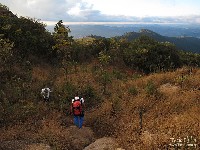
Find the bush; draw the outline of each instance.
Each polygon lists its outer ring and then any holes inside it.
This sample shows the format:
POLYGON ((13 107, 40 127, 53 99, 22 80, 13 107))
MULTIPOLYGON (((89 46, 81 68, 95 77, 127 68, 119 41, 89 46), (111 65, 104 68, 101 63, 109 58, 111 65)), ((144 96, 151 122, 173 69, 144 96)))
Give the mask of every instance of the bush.
POLYGON ((133 95, 137 95, 138 93, 138 91, 136 87, 135 86, 131 86, 133 87, 130 87, 128 92, 133 95))
POLYGON ((151 81, 148 81, 146 85, 145 90, 148 96, 149 94, 149 96, 152 95, 153 95, 157 93, 158 92, 157 89, 156 85, 152 82, 154 81, 149 80, 151 81))
POLYGON ((81 96, 83 96, 85 100, 86 106, 89 108, 95 107, 99 102, 100 104, 100 99, 97 93, 94 88, 90 85, 88 85, 83 89, 84 90, 80 92, 81 94, 81 96))
POLYGON ((115 77, 120 80, 125 79, 126 78, 125 74, 122 73, 122 72, 115 70, 113 70, 113 73, 114 77, 115 77))

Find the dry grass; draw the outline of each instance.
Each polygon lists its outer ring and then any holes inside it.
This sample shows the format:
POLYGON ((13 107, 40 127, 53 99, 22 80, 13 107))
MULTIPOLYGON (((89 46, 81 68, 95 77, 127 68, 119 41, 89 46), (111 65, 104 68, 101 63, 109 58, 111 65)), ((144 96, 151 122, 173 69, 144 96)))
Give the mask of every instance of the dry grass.
MULTIPOLYGON (((70 95, 61 91, 67 79, 77 90, 82 90, 89 85, 98 93, 101 98, 102 102, 100 105, 88 109, 85 114, 85 125, 91 127, 98 137, 111 136, 116 138, 121 146, 127 150, 140 149, 145 150, 162 149, 169 144, 169 138, 174 137, 174 138, 181 137, 181 138, 192 135, 198 139, 198 145, 200 141, 200 90, 200 69, 194 68, 190 73, 186 67, 173 72, 157 73, 137 78, 133 78, 132 75, 122 80, 111 77, 112 82, 108 84, 107 90, 108 90, 107 94, 103 94, 101 91, 102 87, 98 80, 99 71, 92 71, 93 66, 89 64, 90 65, 78 66, 71 71, 66 77, 62 70, 49 67, 33 67, 33 77, 35 80, 33 84, 34 90, 40 90, 42 83, 53 81, 52 87, 53 86, 57 88, 54 94, 60 94, 60 97, 57 95, 58 101, 62 98, 70 95), (142 130, 140 130, 140 113, 142 109, 142 130), (157 91, 152 93, 148 93, 147 89, 157 91), (130 92, 131 88, 135 89, 137 92, 130 92), (151 88, 148 84, 151 81, 153 85, 151 88)), ((40 114, 45 116, 37 116, 35 120, 32 118, 26 122, 12 126, 8 126, 5 128, 1 128, 0 137, 0 141, 14 140, 19 139, 29 139, 29 141, 46 143, 58 149, 68 148, 75 149, 78 147, 73 147, 73 139, 78 137, 71 136, 78 131, 73 128, 67 129, 70 125, 66 125, 66 121, 70 119, 61 112, 51 110, 51 112, 45 111, 46 106, 38 105, 40 108, 40 114), (62 125, 65 120, 65 126, 62 125)), ((82 147, 88 145, 92 140, 92 133, 87 128, 86 130, 88 134, 79 131, 84 138, 88 136, 90 140, 80 142, 82 147)), ((93 101, 97 101, 95 98, 93 101)))
MULTIPOLYGON (((105 97, 105 103, 97 110, 90 114, 90 118, 98 118, 100 123, 95 125, 101 126, 103 131, 105 131, 111 136, 118 137, 118 140, 123 147, 128 150, 137 149, 157 149, 159 148, 164 149, 169 143, 171 137, 176 138, 180 137, 183 138, 187 136, 193 136, 198 139, 198 143, 199 145, 200 134, 199 130, 200 126, 200 107, 198 107, 200 103, 200 93, 198 89, 200 86, 199 69, 194 69, 192 73, 188 73, 187 67, 173 72, 154 74, 137 79, 129 79, 125 81, 114 81, 110 89, 112 94, 111 97, 105 97), (152 95, 147 95, 145 89, 149 81, 152 81, 158 91, 152 95), (131 86, 135 87, 138 91, 137 95, 132 95, 127 91, 131 86), (142 107, 144 111, 143 114, 142 130, 140 132, 140 118, 139 113, 142 107), (183 75, 186 77, 181 84, 177 79, 183 75), (108 130, 113 130, 114 132, 107 131, 108 130)), ((102 131, 100 134, 105 134, 102 131)))
POLYGON ((27 147, 26 148, 28 149, 39 148, 41 149, 42 147, 47 149, 51 146, 51 149, 68 149, 73 150, 78 149, 82 149, 86 146, 90 144, 94 139, 94 135, 92 131, 88 128, 86 127, 81 130, 79 130, 74 126, 68 127, 61 125, 61 119, 62 114, 56 111, 52 111, 41 120, 35 120, 36 124, 30 123, 32 121, 28 121, 20 125, 20 124, 11 127, 1 128, 0 141, 2 144, 0 148, 5 148, 4 146, 8 147, 7 143, 11 143, 10 144, 12 148, 13 149, 17 148, 14 143, 19 143, 21 144, 17 146, 21 148, 27 147))
POLYGON ((49 66, 47 67, 42 68, 40 67, 34 67, 32 70, 32 78, 40 81, 44 81, 48 79, 51 68, 49 66))
POLYGON ((128 119, 122 118, 123 122, 119 130, 119 138, 122 144, 126 146, 127 149, 132 149, 137 147, 140 149, 152 149, 157 148, 167 143, 166 138, 163 138, 163 136, 168 138, 172 137, 177 138, 179 137, 194 136, 198 139, 200 139, 199 126, 200 120, 197 118, 200 118, 200 107, 198 107, 200 102, 200 94, 199 90, 194 90, 193 86, 199 87, 200 80, 198 71, 188 76, 187 82, 184 81, 182 89, 179 85, 176 85, 175 77, 179 76, 179 69, 177 72, 173 72, 162 74, 155 74, 139 79, 136 81, 131 81, 131 84, 134 84, 136 87, 141 88, 141 93, 137 96, 127 105, 126 110, 131 114, 124 113, 128 119), (149 80, 152 80, 158 89, 160 89, 161 96, 159 96, 159 100, 157 97, 146 97, 143 89, 149 80), (139 114, 136 109, 141 107, 145 108, 145 111, 143 115, 143 125, 142 136, 137 134, 139 127, 139 114), (145 132, 145 141, 141 140, 144 135, 145 132), (155 140, 151 135, 156 135, 157 137, 155 140), (120 129, 123 127, 125 131, 120 129), (128 120, 125 123, 124 120, 128 120), (132 108, 132 114, 131 110, 132 108))

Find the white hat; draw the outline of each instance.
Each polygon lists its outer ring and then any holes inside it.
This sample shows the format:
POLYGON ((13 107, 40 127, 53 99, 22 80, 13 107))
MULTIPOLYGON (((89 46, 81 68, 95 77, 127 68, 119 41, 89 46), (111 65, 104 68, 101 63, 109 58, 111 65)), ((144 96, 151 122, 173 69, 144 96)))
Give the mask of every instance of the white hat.
POLYGON ((76 95, 75 100, 79 100, 79 97, 77 96, 76 95))

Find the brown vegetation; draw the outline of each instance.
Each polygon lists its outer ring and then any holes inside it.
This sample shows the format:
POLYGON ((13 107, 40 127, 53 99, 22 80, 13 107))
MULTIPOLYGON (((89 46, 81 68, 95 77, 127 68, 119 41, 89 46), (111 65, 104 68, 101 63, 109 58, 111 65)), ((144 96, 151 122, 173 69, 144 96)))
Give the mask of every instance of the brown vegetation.
MULTIPOLYGON (((70 29, 62 24, 62 19, 57 23, 52 34, 46 31, 44 24, 34 19, 21 17, 22 18, 12 17, 11 13, 6 6, 0 4, 0 16, 1 32, 3 33, 0 38, 0 75, 1 79, 0 84, 0 149, 38 149, 79 150, 83 149, 93 142, 97 138, 102 138, 90 146, 101 144, 104 149, 113 149, 105 146, 109 143, 115 147, 121 147, 127 150, 143 150, 166 149, 171 147, 174 143, 170 138, 179 139, 183 139, 182 148, 187 148, 188 144, 197 144, 192 148, 199 147, 200 141, 200 71, 196 66, 200 66, 200 55, 178 51, 174 45, 167 42, 163 43, 158 42, 146 36, 139 38, 129 43, 125 40, 107 39, 87 39, 75 40, 69 36, 70 29), (71 104, 71 99, 77 94, 84 96, 86 105, 84 128, 79 130, 73 126, 72 117, 69 113, 69 108, 71 104), (39 91, 45 86, 50 87, 52 91, 50 101, 46 103, 44 103, 39 91), (115 143, 113 139, 117 140, 118 144, 115 143), (191 67, 182 67, 186 65, 191 67)), ((179 140, 175 140, 176 145, 179 140)))
POLYGON ((95 71, 92 63, 77 66, 69 72, 66 78, 62 69, 52 67, 48 65, 36 66, 32 68, 31 72, 33 81, 30 88, 32 92, 38 94, 37 100, 28 95, 21 103, 26 110, 21 111, 19 107, 8 114, 7 119, 5 116, 6 123, 0 130, 0 140, 5 146, 8 141, 26 141, 24 145, 39 146, 36 144, 46 144, 57 149, 79 149, 85 147, 94 141, 94 137, 114 137, 122 147, 128 150, 137 149, 164 149, 170 142, 170 138, 183 138, 189 136, 195 136, 199 145, 200 133, 199 127, 200 123, 200 107, 198 107, 200 103, 200 93, 199 89, 200 83, 200 69, 194 69, 189 74, 186 68, 179 69, 173 72, 157 73, 146 76, 136 74, 127 75, 125 71, 118 71, 122 74, 126 74, 121 79, 117 79, 112 73, 113 68, 109 66, 109 72, 111 79, 107 86, 106 93, 102 92, 103 86, 99 81, 101 71, 97 67, 95 71), (84 132, 78 131, 74 128, 70 128, 72 122, 68 112, 70 102, 70 98, 75 91, 88 95, 84 91, 90 86, 89 94, 93 96, 86 98, 87 109, 85 115, 84 132), (48 83, 53 88, 52 101, 48 104, 43 103, 39 94, 42 87, 48 83), (63 87, 67 84, 73 89, 72 93, 63 87), (86 126, 91 127, 95 135, 87 129, 86 126), (64 103, 59 103, 62 98, 64 103))
POLYGON ((90 114, 91 118, 95 118, 93 122, 98 126, 100 126, 101 131, 98 131, 99 127, 94 126, 96 133, 117 137, 121 145, 126 149, 155 149, 159 148, 163 149, 170 144, 170 138, 184 138, 188 136, 194 136, 197 140, 199 145, 200 131, 199 133, 200 117, 200 108, 198 107, 200 102, 200 92, 198 88, 200 84, 199 69, 194 69, 192 74, 184 74, 184 80, 180 82, 179 79, 188 68, 185 68, 172 72, 154 74, 136 79, 132 79, 130 78, 125 81, 114 81, 111 88, 108 89, 113 91, 110 97, 105 97, 104 103, 97 110, 90 114), (131 87, 135 87, 137 94, 128 92, 131 87), (140 117, 140 112, 142 112, 142 128, 141 130, 140 117), (147 84, 150 82, 151 80, 151 84, 147 84), (155 86, 151 86, 152 83, 155 86))

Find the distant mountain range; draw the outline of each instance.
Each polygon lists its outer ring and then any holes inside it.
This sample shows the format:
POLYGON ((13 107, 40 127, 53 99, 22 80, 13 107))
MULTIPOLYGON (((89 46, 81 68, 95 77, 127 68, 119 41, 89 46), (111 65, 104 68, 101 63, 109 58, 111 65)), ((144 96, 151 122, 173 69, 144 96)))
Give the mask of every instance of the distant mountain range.
MULTIPOLYGON (((107 38, 116 37, 125 37, 129 39, 130 40, 137 38, 142 35, 146 35, 151 37, 158 41, 163 42, 167 41, 172 43, 176 45, 178 49, 194 52, 200 53, 200 26, 196 24, 133 24, 129 25, 115 24, 111 25, 111 24, 107 25, 105 21, 105 25, 69 25, 69 27, 71 31, 70 35, 74 37, 75 38, 82 38, 87 36, 94 35, 103 37, 107 38)), ((51 32, 53 31, 54 26, 49 26, 45 27, 51 32)))
POLYGON ((175 45, 181 50, 184 50, 193 52, 200 53, 200 40, 199 38, 191 37, 183 37, 185 36, 179 37, 171 37, 163 36, 150 30, 146 29, 143 29, 138 32, 129 32, 124 34, 124 35, 116 37, 119 38, 124 38, 128 40, 129 41, 131 41, 143 35, 149 36, 150 37, 160 42, 165 42, 167 41, 174 44, 175 45))
MULTIPOLYGON (((199 24, 106 24, 106 21, 104 25, 95 25, 85 24, 69 25, 65 24, 71 29, 71 35, 75 37, 73 38, 80 38, 91 35, 91 34, 108 38, 115 36, 120 36, 127 32, 131 32, 133 31, 137 32, 141 30, 142 29, 147 29, 157 33, 164 36, 174 37, 178 37, 183 36, 200 38, 200 28, 199 24)), ((53 32, 54 26, 52 25, 48 25, 46 28, 51 32, 53 32)))

